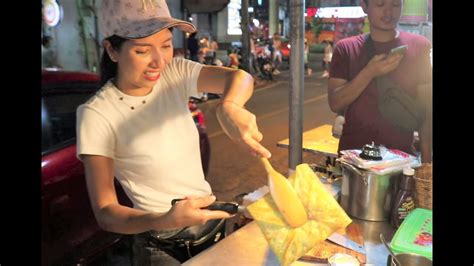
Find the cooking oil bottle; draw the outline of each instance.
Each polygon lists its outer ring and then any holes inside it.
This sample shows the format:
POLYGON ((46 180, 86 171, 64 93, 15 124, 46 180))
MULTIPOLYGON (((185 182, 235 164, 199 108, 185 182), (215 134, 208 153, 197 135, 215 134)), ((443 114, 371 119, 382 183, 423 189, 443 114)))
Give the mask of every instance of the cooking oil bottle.
POLYGON ((414 174, 415 172, 413 168, 409 167, 404 167, 399 186, 399 189, 395 199, 391 215, 391 225, 398 228, 405 218, 411 211, 415 209, 414 192, 414 174))

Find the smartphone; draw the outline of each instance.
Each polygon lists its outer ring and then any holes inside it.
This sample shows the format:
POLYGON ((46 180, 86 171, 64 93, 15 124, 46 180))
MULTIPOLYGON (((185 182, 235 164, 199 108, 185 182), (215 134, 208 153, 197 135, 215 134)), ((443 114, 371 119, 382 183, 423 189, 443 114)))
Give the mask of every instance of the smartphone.
POLYGON ((400 46, 399 46, 395 48, 391 49, 390 54, 401 53, 399 54, 404 54, 407 49, 408 49, 408 45, 402 45, 400 46))

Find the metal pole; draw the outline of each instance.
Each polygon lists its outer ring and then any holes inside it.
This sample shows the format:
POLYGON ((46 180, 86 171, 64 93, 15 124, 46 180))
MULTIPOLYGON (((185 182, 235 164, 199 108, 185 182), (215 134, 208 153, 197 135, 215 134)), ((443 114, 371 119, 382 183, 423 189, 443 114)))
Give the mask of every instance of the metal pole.
POLYGON ((269 0, 269 28, 268 37, 274 36, 272 35, 277 32, 279 33, 278 23, 279 21, 279 13, 278 15, 279 9, 279 0, 269 0))
POLYGON ((290 59, 290 79, 291 83, 290 94, 289 123, 289 171, 290 173, 296 169, 296 166, 302 163, 302 140, 303 118, 304 83, 304 14, 305 0, 290 0, 290 42, 291 46, 290 59))
MULTIPOLYGON (((186 55, 188 55, 188 46, 187 35, 185 32, 183 35, 183 41, 184 57, 188 59, 192 59, 186 55)), ((183 9, 183 18, 184 16, 183 20, 188 21, 188 15, 189 17, 188 10, 185 6, 184 9, 183 7, 183 1, 181 1, 181 2, 181 9, 182 7, 183 9)))
POLYGON ((92 1, 91 12, 93 13, 94 19, 94 29, 95 33, 94 36, 94 40, 96 51, 96 55, 97 61, 95 61, 99 64, 94 71, 94 72, 98 73, 100 68, 101 56, 101 44, 99 36, 99 30, 98 21, 96 4, 96 0, 94 0, 92 1))
POLYGON ((242 34, 241 38, 242 46, 242 68, 246 71, 250 73, 251 73, 249 65, 250 57, 250 42, 249 35, 250 37, 249 28, 249 21, 248 6, 249 8, 248 0, 241 0, 241 22, 242 34))

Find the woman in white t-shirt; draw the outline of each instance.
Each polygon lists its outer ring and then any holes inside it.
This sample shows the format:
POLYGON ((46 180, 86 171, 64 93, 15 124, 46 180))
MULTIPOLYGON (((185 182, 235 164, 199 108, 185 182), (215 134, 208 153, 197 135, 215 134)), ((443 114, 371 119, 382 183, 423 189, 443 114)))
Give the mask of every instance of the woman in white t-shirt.
POLYGON ((323 43, 325 43, 324 53, 323 62, 323 72, 322 77, 329 77, 329 73, 330 65, 332 58, 333 50, 332 41, 326 40, 324 40, 323 43))
POLYGON ((77 157, 84 162, 88 191, 93 211, 100 227, 105 230, 122 234, 134 234, 134 263, 138 265, 178 265, 184 258, 165 253, 162 247, 150 246, 148 239, 150 232, 172 234, 187 226, 202 225, 212 220, 231 217, 227 212, 202 209, 215 201, 209 183, 205 180, 201 165, 198 133, 187 104, 190 96, 197 96, 204 91, 223 95, 216 111, 217 117, 225 132, 230 138, 256 156, 271 157, 270 152, 259 143, 263 137, 257 128, 255 116, 243 107, 253 93, 253 78, 244 71, 214 66, 207 66, 182 58, 173 58, 172 27, 188 32, 195 32, 195 27, 191 23, 175 19, 171 17, 165 0, 151 1, 130 0, 126 1, 103 0, 99 16, 99 23, 103 36, 104 53, 102 57, 101 72, 103 87, 90 99, 77 109, 77 157), (119 204, 114 187, 114 177, 118 180, 133 204, 133 209, 119 204), (177 198, 184 199, 171 206, 171 200, 177 198))

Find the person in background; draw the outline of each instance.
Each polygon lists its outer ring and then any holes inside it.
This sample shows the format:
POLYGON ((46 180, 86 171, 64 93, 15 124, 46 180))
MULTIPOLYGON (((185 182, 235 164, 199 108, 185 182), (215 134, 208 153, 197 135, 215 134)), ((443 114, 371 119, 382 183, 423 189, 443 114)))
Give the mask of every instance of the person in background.
POLYGON ((328 40, 324 40, 323 43, 325 44, 323 62, 322 61, 323 68, 323 72, 321 77, 326 78, 330 77, 329 76, 330 65, 332 58, 333 53, 333 49, 332 42, 328 40))
POLYGON ((103 86, 95 95, 77 108, 77 157, 84 163, 87 187, 92 208, 98 224, 104 230, 121 234, 133 234, 132 259, 135 265, 180 265, 183 259, 172 256, 154 241, 162 236, 173 234, 188 226, 204 226, 215 219, 230 218, 227 212, 202 209, 215 201, 210 185, 205 179, 201 163, 198 132, 188 107, 188 99, 205 91, 223 95, 216 108, 216 115, 225 133, 237 144, 256 156, 271 157, 270 152, 259 143, 263 137, 257 126, 255 116, 243 107, 253 93, 253 77, 246 72, 229 68, 203 65, 184 58, 173 58, 172 28, 194 33, 196 27, 188 22, 172 18, 165 0, 148 1, 134 0, 123 1, 103 0, 99 13, 99 25, 105 39, 101 42, 105 48, 101 61, 101 78, 103 86), (118 201, 114 186, 114 177, 118 180, 133 204, 132 208, 122 205, 118 201), (182 200, 171 206, 172 199, 182 200))
POLYGON ((413 147, 414 132, 408 132, 402 131, 383 118, 378 109, 377 99, 378 95, 375 77, 386 75, 398 83, 401 89, 411 96, 420 99, 428 99, 422 101, 426 116, 419 130, 421 159, 423 163, 431 162, 431 90, 432 79, 430 59, 429 55, 432 44, 425 37, 398 30, 398 22, 400 18, 403 0, 364 0, 360 2, 363 10, 368 16, 370 23, 370 32, 368 36, 360 35, 339 40, 336 45, 331 63, 328 85, 328 100, 331 110, 336 113, 345 113, 345 122, 339 144, 339 151, 350 149, 359 149, 373 141, 377 144, 381 144, 387 147, 401 150, 414 155, 417 153, 413 147), (367 36, 372 39, 374 50, 374 56, 369 59, 366 44, 367 36), (398 53, 389 54, 392 49, 403 44, 408 45, 408 50, 403 54, 398 53))
POLYGON ((252 32, 250 35, 249 41, 250 43, 250 55, 249 70, 252 75, 258 75, 260 71, 259 70, 257 64, 257 56, 255 40, 255 34, 252 32))
POLYGON ((198 58, 198 62, 204 64, 206 63, 206 58, 208 54, 209 50, 209 42, 208 37, 204 36, 199 39, 199 45, 198 58))
POLYGON ((309 69, 308 62, 309 47, 306 37, 304 40, 304 67, 307 72, 308 75, 310 75, 312 74, 312 70, 310 67, 309 69))
POLYGON ((217 41, 215 39, 211 39, 213 40, 209 43, 210 52, 211 50, 213 59, 214 61, 216 58, 217 51, 219 50, 219 46, 217 41))
POLYGON ((228 49, 228 56, 230 60, 229 61, 229 67, 233 69, 239 69, 240 67, 240 62, 239 58, 238 49, 236 48, 232 49, 228 49))
POLYGON ((280 74, 279 68, 282 63, 281 44, 281 37, 279 33, 274 33, 272 41, 273 53, 272 60, 273 58, 273 74, 276 75, 280 74))
POLYGON ((196 40, 196 36, 197 32, 194 32, 190 34, 187 41, 187 47, 189 51, 190 55, 190 59, 193 61, 198 62, 198 56, 197 56, 199 49, 199 44, 197 38, 196 40))
POLYGON ((217 62, 216 61, 216 57, 217 51, 219 48, 217 41, 214 40, 210 41, 208 40, 206 36, 205 40, 204 45, 208 45, 204 48, 203 47, 204 55, 204 64, 209 65, 222 65, 219 59, 219 63, 217 62))

